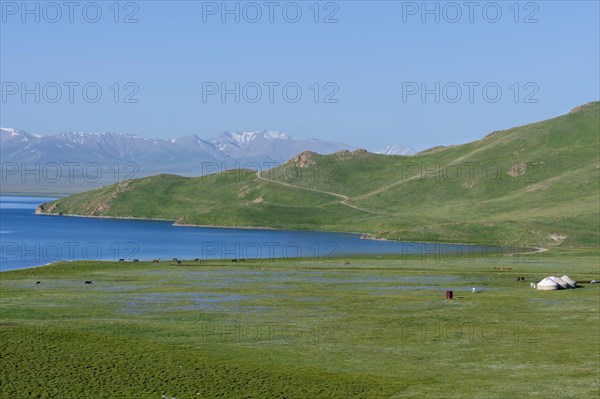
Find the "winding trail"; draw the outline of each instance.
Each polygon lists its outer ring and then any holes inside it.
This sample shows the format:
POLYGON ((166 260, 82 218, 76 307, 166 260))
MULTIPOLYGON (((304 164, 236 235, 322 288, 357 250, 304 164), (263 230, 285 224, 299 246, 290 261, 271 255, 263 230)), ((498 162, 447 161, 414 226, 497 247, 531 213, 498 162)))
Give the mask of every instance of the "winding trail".
POLYGON ((266 182, 280 185, 289 187, 311 191, 334 196, 340 199, 339 203, 343 205, 369 214, 389 216, 388 214, 373 211, 348 203, 350 199, 349 197, 341 194, 327 191, 310 188, 292 184, 265 178, 261 176, 261 171, 257 171, 256 175, 258 179, 266 182))
MULTIPOLYGON (((379 188, 375 190, 355 197, 356 200, 364 199, 388 190, 394 187, 416 180, 423 179, 423 174, 419 173, 409 177, 384 185, 379 188)), ((486 149, 488 147, 481 147, 483 148, 476 149, 453 160, 448 162, 447 165, 455 165, 467 159, 474 154, 475 154, 486 149)))
MULTIPOLYGON (((369 192, 356 196, 351 199, 350 197, 337 193, 320 190, 296 185, 263 178, 260 173, 260 171, 257 171, 257 175, 258 179, 268 182, 296 188, 322 193, 331 195, 341 199, 341 204, 366 213, 385 216, 400 216, 396 214, 380 212, 370 210, 348 203, 348 201, 355 200, 362 200, 386 191, 392 188, 409 182, 423 179, 423 174, 418 174, 389 183, 369 192)), ((474 154, 487 148, 488 147, 483 147, 471 151, 447 163, 450 164, 456 164, 467 159, 474 154)))

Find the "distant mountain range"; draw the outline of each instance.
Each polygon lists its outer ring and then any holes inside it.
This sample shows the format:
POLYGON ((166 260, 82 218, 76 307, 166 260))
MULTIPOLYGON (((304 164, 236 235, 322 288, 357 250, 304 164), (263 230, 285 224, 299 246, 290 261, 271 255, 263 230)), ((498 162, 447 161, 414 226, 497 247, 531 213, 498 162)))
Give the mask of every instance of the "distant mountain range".
MULTIPOLYGON (((264 164, 281 164, 305 150, 327 155, 342 150, 353 150, 357 148, 344 143, 330 142, 317 139, 296 139, 283 132, 265 130, 252 132, 225 132, 206 140, 194 135, 173 139, 153 139, 134 135, 114 133, 77 133, 71 132, 48 135, 36 135, 10 128, 0 128, 0 154, 3 162, 33 163, 66 162, 74 162, 82 164, 93 162, 103 165, 133 162, 139 167, 139 173, 137 177, 157 173, 174 173, 186 175, 201 175, 206 168, 206 163, 215 162, 223 169, 228 168, 243 167, 245 163, 258 163, 262 168, 264 164)), ((406 146, 392 145, 378 152, 384 154, 398 154, 405 155, 414 154, 414 150, 406 146)))

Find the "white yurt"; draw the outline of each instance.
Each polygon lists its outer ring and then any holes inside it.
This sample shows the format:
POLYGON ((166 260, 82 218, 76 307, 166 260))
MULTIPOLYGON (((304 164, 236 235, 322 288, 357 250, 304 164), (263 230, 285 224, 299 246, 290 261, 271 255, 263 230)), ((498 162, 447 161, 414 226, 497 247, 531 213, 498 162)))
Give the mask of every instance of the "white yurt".
POLYGON ((564 281, 571 287, 569 288, 576 288, 577 286, 577 285, 576 281, 572 280, 569 276, 565 275, 564 275, 560 278, 564 281))
POLYGON ((560 286, 554 281, 550 278, 547 277, 540 281, 537 285, 537 290, 545 291, 554 290, 558 290, 560 286))
POLYGON ((569 284, 565 281, 560 278, 561 277, 550 276, 549 278, 559 285, 561 289, 565 289, 569 288, 569 284))

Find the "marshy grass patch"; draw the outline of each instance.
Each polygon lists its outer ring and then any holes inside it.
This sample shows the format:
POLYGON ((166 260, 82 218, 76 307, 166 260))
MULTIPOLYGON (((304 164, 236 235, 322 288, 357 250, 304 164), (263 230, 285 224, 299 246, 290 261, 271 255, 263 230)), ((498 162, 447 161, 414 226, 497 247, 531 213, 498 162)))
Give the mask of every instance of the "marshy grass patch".
POLYGON ((174 396, 181 399, 201 397, 376 398, 424 397, 516 397, 526 392, 529 397, 597 397, 599 390, 600 285, 584 284, 581 289, 543 292, 529 288, 528 282, 563 271, 579 281, 599 280, 597 258, 592 252, 564 251, 540 254, 529 264, 507 256, 492 263, 482 258, 456 261, 360 257, 346 266, 344 260, 256 260, 242 265, 216 261, 182 267, 144 262, 135 265, 109 262, 76 262, 2 273, 0 281, 1 397, 42 397, 89 398, 174 396), (454 290, 454 300, 445 300, 445 290, 454 290), (526 277, 526 282, 516 282, 516 276, 526 277))

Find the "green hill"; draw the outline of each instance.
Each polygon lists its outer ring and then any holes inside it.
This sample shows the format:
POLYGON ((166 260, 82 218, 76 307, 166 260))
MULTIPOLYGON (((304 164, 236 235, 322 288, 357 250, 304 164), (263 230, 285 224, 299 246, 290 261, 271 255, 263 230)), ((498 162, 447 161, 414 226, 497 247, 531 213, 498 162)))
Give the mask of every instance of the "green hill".
POLYGON ((45 213, 121 217, 158 218, 176 221, 181 224, 326 230, 362 232, 381 238, 440 242, 485 243, 549 246, 596 246, 600 238, 600 101, 575 108, 571 113, 553 119, 490 134, 482 139, 468 144, 430 149, 413 156, 391 156, 372 154, 362 150, 325 155, 302 153, 284 165, 268 171, 236 170, 203 177, 189 178, 170 175, 161 175, 128 181, 43 204, 39 211, 45 213))

